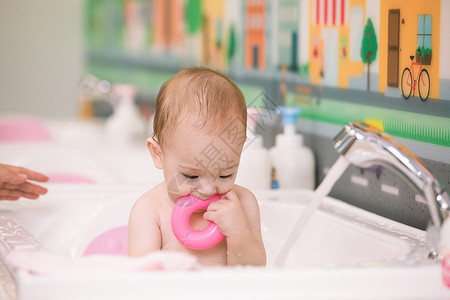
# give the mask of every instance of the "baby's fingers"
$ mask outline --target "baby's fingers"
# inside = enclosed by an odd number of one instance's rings
[[[223,195],[225,199],[227,199],[231,201],[239,201],[239,199],[236,193],[232,190],[230,190],[230,191]]]
[[[210,203],[207,209],[207,211],[217,211],[221,209],[221,207],[222,207],[227,204],[228,200],[224,199],[220,199]]]
[[[210,210],[206,211],[203,215],[203,219],[211,222],[214,222],[214,220],[216,216],[216,215],[215,211],[208,211]]]

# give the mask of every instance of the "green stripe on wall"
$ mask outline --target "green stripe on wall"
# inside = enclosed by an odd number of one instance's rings
[[[286,104],[290,106],[297,106],[303,108],[302,117],[306,118],[340,125],[344,125],[352,121],[363,121],[366,119],[372,119],[382,121],[385,132],[394,136],[416,140],[444,146],[450,147],[450,119],[446,118],[415,113],[357,104],[321,98],[319,103],[314,99],[309,99],[311,103],[303,103],[297,101],[298,96],[292,93],[287,95]]]
[[[174,74],[170,72],[156,71],[150,69],[134,68],[125,68],[118,66],[110,65],[99,63],[89,63],[87,72],[94,75],[99,78],[115,83],[128,83],[137,86],[139,89],[156,94],[159,90],[162,84],[173,76]],[[239,88],[242,90],[248,106],[257,107],[264,107],[264,94],[262,89],[258,86],[246,84],[238,84]]]
[[[124,68],[110,65],[90,63],[88,67],[87,72],[96,76],[102,79],[110,81],[114,83],[128,83],[136,86],[142,90],[157,93],[159,90],[162,84],[174,75],[173,73],[161,71],[155,71],[147,69],[135,68]]]

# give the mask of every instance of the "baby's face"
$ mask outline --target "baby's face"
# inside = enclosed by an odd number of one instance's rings
[[[206,133],[201,130],[180,126],[163,149],[163,167],[165,180],[170,198],[175,202],[180,197],[189,194],[201,199],[205,200],[216,194],[224,194],[231,190],[234,184],[239,164],[240,157],[245,137],[245,130],[242,125],[238,122],[229,125],[222,133]]]

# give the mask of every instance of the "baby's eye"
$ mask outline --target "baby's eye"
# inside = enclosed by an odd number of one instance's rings
[[[218,176],[222,179],[230,178],[230,177],[234,174],[228,174],[230,175]]]
[[[188,179],[196,179],[199,177],[197,176],[184,174],[182,173],[183,176]]]

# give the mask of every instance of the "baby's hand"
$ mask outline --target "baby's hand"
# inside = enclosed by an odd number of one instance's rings
[[[251,229],[241,203],[237,195],[234,191],[230,191],[223,196],[223,198],[211,203],[208,207],[207,212],[204,213],[203,218],[216,224],[220,230],[226,237],[230,237],[240,235],[251,234]]]

